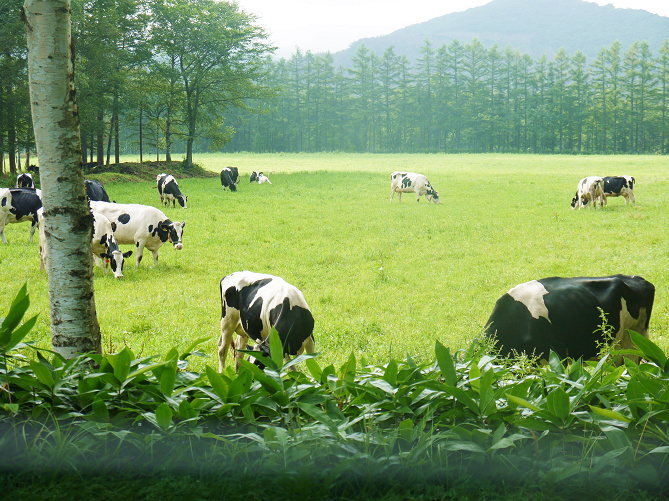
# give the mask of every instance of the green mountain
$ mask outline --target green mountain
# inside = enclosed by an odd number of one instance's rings
[[[426,22],[406,27],[384,36],[362,39],[352,44],[350,48],[334,54],[335,64],[346,65],[361,44],[380,56],[387,47],[394,46],[396,54],[405,54],[411,61],[419,57],[421,47],[428,39],[436,49],[456,39],[464,45],[477,37],[488,49],[495,43],[502,50],[508,46],[537,58],[544,54],[551,58],[562,46],[570,56],[580,49],[592,61],[599,50],[618,39],[624,49],[636,41],[646,40],[652,51],[656,53],[665,39],[669,38],[669,18],[657,15],[641,10],[615,8],[611,5],[602,6],[581,0],[494,0],[486,5],[439,17]]]

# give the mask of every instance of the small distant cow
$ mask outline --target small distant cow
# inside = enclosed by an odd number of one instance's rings
[[[429,202],[437,204],[441,203],[438,193],[434,190],[425,176],[421,174],[396,171],[391,174],[391,194],[390,201],[392,202],[395,193],[398,193],[399,202],[401,202],[402,193],[415,192],[417,203],[419,203],[421,195],[425,195]]]
[[[572,209],[580,209],[588,204],[589,201],[592,202],[592,207],[596,209],[597,200],[602,208],[604,202],[603,183],[603,178],[596,176],[590,176],[585,178],[584,178],[579,182],[576,193],[571,202]]]
[[[86,193],[90,201],[97,201],[110,202],[110,199],[103,185],[99,181],[95,180],[85,180]]]
[[[229,187],[231,191],[235,192],[237,189],[237,185],[239,181],[239,173],[237,167],[225,167],[220,174],[221,183],[224,189]]]
[[[254,182],[260,184],[272,184],[268,178],[269,177],[265,176],[262,172],[257,171],[253,171],[250,176],[250,182],[252,183]]]
[[[32,174],[28,173],[22,173],[17,176],[16,188],[24,188],[35,189],[35,185],[34,180]]]
[[[272,326],[277,330],[284,352],[284,359],[303,352],[314,353],[315,343],[313,334],[314,320],[303,294],[294,286],[275,276],[244,271],[240,271],[224,277],[220,283],[222,313],[221,324],[221,334],[218,344],[219,370],[223,372],[229,347],[234,350],[237,370],[244,354],[238,350],[247,348],[247,342],[250,338],[257,343],[259,351],[268,354],[267,342]],[[234,333],[238,335],[236,345],[233,341]]]
[[[9,189],[3,189],[0,195],[0,237],[4,243],[8,243],[4,234],[4,229],[7,223],[18,223],[28,221],[32,221],[29,241],[32,242],[35,231],[37,228],[38,220],[37,211],[42,207],[41,194],[41,190],[24,188],[13,188]]]
[[[626,176],[604,177],[603,180],[603,185],[604,205],[607,205],[607,197],[613,197],[624,196],[626,206],[631,201],[634,206],[635,204],[635,199],[633,190],[634,188],[635,180],[633,176],[624,175]]]
[[[175,178],[171,175],[165,173],[161,173],[156,177],[157,187],[161,201],[161,205],[168,206],[171,200],[173,207],[175,207],[177,201],[182,208],[187,208],[187,196],[182,193]]]
[[[613,330],[614,341],[619,348],[629,349],[634,347],[629,331],[634,330],[647,338],[655,291],[653,284],[638,276],[616,275],[604,277],[546,278],[523,283],[511,289],[498,300],[486,325],[485,334],[495,338],[502,355],[507,356],[517,353],[534,354],[547,360],[551,349],[562,358],[590,359],[598,355],[598,342],[604,342],[604,337],[601,329],[603,313]]]

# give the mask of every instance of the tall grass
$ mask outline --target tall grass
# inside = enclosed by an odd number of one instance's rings
[[[642,275],[658,288],[650,329],[652,339],[666,351],[668,326],[667,295],[669,261],[667,223],[669,218],[666,158],[647,156],[413,155],[299,154],[202,155],[194,160],[214,172],[227,165],[238,166],[243,177],[237,193],[223,191],[217,179],[182,179],[178,184],[189,197],[189,209],[166,208],[167,217],[186,221],[183,251],[162,247],[158,266],[154,268],[149,257],[135,270],[133,257],[126,262],[125,278],[118,281],[96,269],[96,302],[105,349],[111,352],[128,346],[137,354],[154,355],[173,345],[182,349],[203,335],[212,339],[201,348],[210,355],[192,368],[214,365],[220,316],[219,280],[228,273],[244,269],[280,275],[303,291],[316,319],[315,337],[322,365],[343,363],[351,353],[371,363],[382,363],[391,357],[429,359],[436,340],[455,350],[464,347],[480,333],[497,298],[517,283],[548,276],[598,276],[619,273]],[[32,299],[31,313],[41,313],[33,333],[42,347],[50,345],[46,277],[40,270],[36,242],[29,244],[27,223],[6,228],[9,245],[0,245],[0,303],[8,305],[14,292],[27,280]],[[568,206],[581,176],[631,174],[637,179],[637,207],[625,207],[622,198],[610,200],[606,209],[574,211]],[[440,194],[443,204],[435,206],[406,195],[401,203],[390,201],[390,172],[397,170],[422,171]],[[111,197],[119,202],[159,205],[153,181],[142,183],[113,183],[106,186]],[[249,185],[248,173],[259,169],[269,176],[273,185]]]

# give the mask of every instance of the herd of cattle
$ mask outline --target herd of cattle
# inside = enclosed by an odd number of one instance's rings
[[[647,338],[655,291],[653,284],[638,276],[614,275],[605,277],[544,278],[515,286],[497,301],[484,329],[486,335],[494,337],[502,355],[510,356],[524,353],[546,358],[551,349],[563,358],[592,358],[596,356],[602,339],[602,314],[611,328],[613,341],[622,349],[633,348],[629,331],[634,330]],[[276,329],[287,359],[302,352],[315,352],[314,319],[302,292],[279,277],[240,270],[225,277],[220,282],[221,310],[220,336],[218,344],[219,370],[224,371],[227,354],[232,348],[237,368],[247,349],[252,349],[265,356],[269,356],[269,335],[272,328]],[[182,238],[185,222],[173,222],[160,210],[151,206],[111,202],[104,188],[99,182],[86,180],[86,190],[94,220],[92,244],[96,264],[102,259],[104,270],[109,262],[115,277],[122,277],[123,262],[133,251],[122,253],[118,244],[135,244],[137,267],[141,262],[144,248],[150,249],[157,264],[159,248],[168,241],[178,250],[183,248]],[[37,224],[40,229],[40,243],[45,242],[40,190],[36,189],[31,174],[20,174],[14,189],[0,189],[0,234],[5,244],[4,227],[6,223],[32,221],[30,242]],[[605,206],[607,197],[623,196],[626,204],[635,202],[633,190],[635,181],[631,176],[605,177],[590,176],[581,180],[571,206],[579,209],[589,204]],[[397,192],[400,202],[402,193],[414,192],[418,203],[423,195],[432,203],[440,204],[439,196],[424,175],[397,171],[391,174],[391,199]],[[181,192],[174,176],[163,173],[155,178],[162,205],[187,208],[187,196]],[[222,189],[238,190],[239,174],[237,167],[226,167],[220,174]],[[262,172],[254,171],[249,178],[250,182],[272,184]],[[40,244],[41,268],[48,257]],[[255,343],[255,349],[248,346],[249,339]],[[260,360],[252,359],[258,365],[262,367]]]

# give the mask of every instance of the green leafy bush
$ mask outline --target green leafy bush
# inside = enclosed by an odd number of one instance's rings
[[[163,356],[137,357],[128,347],[115,354],[80,356],[70,360],[23,342],[36,318],[21,322],[30,302],[24,286],[18,294],[0,328],[0,444],[4,471],[18,469],[110,472],[203,471],[215,466],[218,472],[239,471],[288,476],[317,471],[324,480],[378,474],[436,476],[445,478],[471,476],[492,481],[534,478],[556,483],[565,480],[666,488],[669,478],[669,363],[666,354],[651,341],[632,332],[638,350],[628,351],[646,360],[638,364],[627,359],[619,368],[611,362],[622,353],[609,349],[599,361],[565,364],[553,353],[545,367],[528,366],[497,358],[478,344],[455,354],[437,341],[434,362],[417,364],[409,357],[379,365],[361,365],[352,354],[343,365],[321,367],[314,355],[303,355],[284,365],[278,336],[270,337],[271,358],[265,358],[265,370],[243,360],[237,375],[231,367],[221,373],[208,366],[203,373],[188,371],[189,358],[203,355],[196,349],[206,339],[200,339],[182,353],[173,348]],[[294,370],[296,364],[304,365],[304,372]]]

